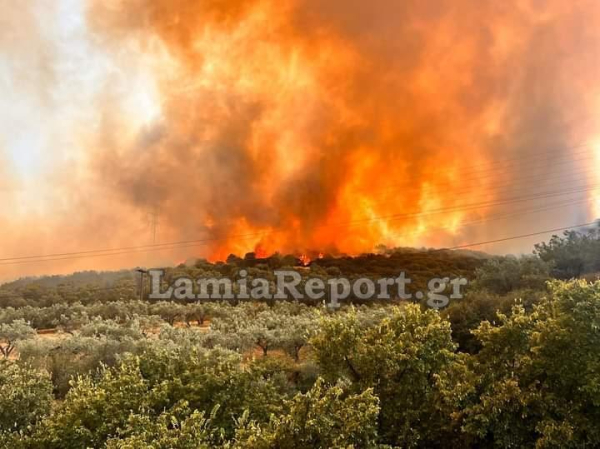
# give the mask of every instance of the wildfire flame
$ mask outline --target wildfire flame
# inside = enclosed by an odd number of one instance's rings
[[[582,132],[580,124],[598,109],[597,51],[600,46],[600,3],[596,0],[567,1],[509,0],[503,2],[394,0],[85,0],[64,20],[46,20],[78,30],[58,33],[56,49],[31,43],[50,34],[41,29],[25,30],[45,14],[28,14],[30,7],[8,12],[0,33],[0,46],[20,62],[7,68],[8,85],[19,87],[17,98],[34,96],[29,109],[36,112],[55,97],[46,114],[61,122],[44,138],[55,148],[70,148],[55,161],[41,196],[38,182],[31,182],[33,213],[0,218],[5,238],[0,249],[5,255],[52,253],[143,244],[142,218],[155,213],[159,229],[157,242],[203,241],[205,246],[125,256],[119,260],[95,258],[86,268],[161,264],[194,256],[225,260],[231,253],[242,255],[254,251],[259,258],[274,254],[354,254],[372,251],[378,246],[449,246],[561,226],[556,211],[477,226],[467,224],[516,210],[514,206],[494,204],[495,200],[558,188],[562,180],[542,178],[589,166],[590,160],[573,159],[571,167],[554,163],[558,157],[570,156],[574,144],[597,135],[598,128]],[[1,193],[9,211],[24,203],[18,181],[9,182],[3,171]],[[52,70],[49,89],[32,88],[24,70],[41,73],[39,59]],[[31,0],[50,14],[63,14],[46,2]],[[22,231],[33,229],[40,235],[35,239]],[[596,198],[592,207],[598,216],[600,200]],[[65,41],[77,42],[68,53]],[[519,205],[532,209],[539,201]],[[44,227],[27,225],[44,221]]]
[[[271,254],[267,252],[264,248],[259,245],[255,249],[255,257],[258,259],[263,259],[269,257]]]
[[[598,6],[589,1],[579,9],[551,0],[543,14],[529,2],[514,1],[514,7],[482,9],[479,1],[466,1],[438,15],[420,2],[376,1],[378,8],[332,1],[325,5],[312,0],[258,0],[207,2],[156,0],[152,2],[115,1],[111,9],[96,1],[92,16],[100,31],[121,37],[134,32],[154,43],[147,50],[155,57],[155,77],[162,101],[158,135],[144,147],[153,156],[153,165],[141,164],[140,173],[152,181],[154,192],[170,217],[182,207],[174,198],[178,184],[155,160],[165,161],[187,181],[208,169],[210,177],[197,184],[199,206],[188,219],[197,224],[212,222],[215,226],[196,229],[226,237],[211,245],[210,256],[223,259],[231,252],[244,253],[258,246],[263,253],[307,251],[312,248],[349,253],[372,251],[376,245],[442,245],[461,237],[462,222],[474,214],[460,210],[460,205],[493,201],[499,195],[493,187],[522,173],[499,170],[494,176],[464,176],[479,165],[493,162],[496,154],[518,154],[528,148],[518,140],[525,125],[539,140],[537,147],[553,144],[559,138],[546,130],[548,123],[536,129],[540,105],[530,110],[521,100],[541,89],[549,110],[559,100],[562,108],[571,83],[560,89],[562,77],[569,80],[575,67],[553,51],[540,57],[540,44],[555,48],[551,31],[561,36],[559,54],[571,57],[574,46],[581,47],[569,19],[597,18]],[[556,73],[556,82],[544,84],[539,77],[527,77],[528,72]],[[455,208],[452,212],[433,218],[427,212]],[[586,28],[590,36],[598,37],[595,19]],[[475,24],[491,23],[481,34]],[[490,211],[482,208],[475,217],[485,217]],[[175,150],[186,162],[172,159]],[[548,41],[538,42],[539,35],[548,36]]]
[[[303,266],[309,266],[312,261],[310,257],[308,255],[304,254],[300,256],[299,259]]]

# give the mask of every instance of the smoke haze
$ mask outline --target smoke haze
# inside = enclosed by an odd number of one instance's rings
[[[598,100],[600,5],[595,1],[455,1],[328,0],[86,1],[64,0],[50,12],[47,1],[2,8],[11,12],[0,19],[0,115],[0,150],[6,161],[0,173],[0,196],[8,206],[0,216],[3,232],[0,253],[7,257],[152,244],[152,221],[157,227],[158,243],[205,239],[205,244],[192,248],[53,262],[35,265],[0,266],[0,278],[24,274],[174,263],[193,257],[224,259],[230,253],[312,252],[355,253],[374,250],[375,246],[451,246],[571,225],[598,217],[599,204],[593,191],[508,203],[504,200],[600,183],[598,140]],[[479,248],[495,252],[531,251],[532,239]],[[573,203],[567,207],[550,209],[558,201]],[[512,213],[512,219],[494,219]]]

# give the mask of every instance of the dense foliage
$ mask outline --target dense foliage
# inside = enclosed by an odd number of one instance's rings
[[[0,354],[0,448],[157,448],[259,448],[409,448],[461,447],[470,448],[559,448],[600,447],[600,281],[563,280],[574,248],[585,236],[587,249],[594,247],[598,234],[575,237],[570,233],[539,246],[536,256],[485,258],[478,254],[400,250],[353,258],[323,258],[304,268],[292,256],[263,259],[230,257],[227,263],[213,264],[203,261],[169,270],[168,276],[232,276],[243,267],[257,276],[266,276],[287,263],[307,277],[309,273],[324,276],[384,276],[414,267],[424,276],[465,275],[473,280],[466,297],[438,313],[418,303],[354,304],[333,312],[320,304],[239,302],[187,303],[139,301],[133,273],[106,274],[80,274],[73,277],[19,281],[0,287]],[[596,267],[586,261],[578,275],[591,277]]]

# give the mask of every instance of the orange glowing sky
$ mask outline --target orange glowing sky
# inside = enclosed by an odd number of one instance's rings
[[[523,0],[500,2],[463,1],[318,0],[152,0],[70,0],[15,2],[0,0],[4,12],[0,20],[0,197],[4,206],[0,214],[0,259],[114,248],[120,250],[90,257],[50,257],[47,262],[0,260],[0,280],[34,274],[166,264],[197,257],[218,259],[255,250],[290,253],[357,253],[371,251],[378,245],[451,247],[582,223],[600,216],[600,125],[600,4],[592,0],[578,2]],[[528,252],[539,237],[475,248],[492,252]],[[195,243],[149,247],[152,251],[130,251],[123,248],[191,241]]]

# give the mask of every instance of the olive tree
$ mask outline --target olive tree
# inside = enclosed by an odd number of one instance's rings
[[[17,320],[10,324],[4,324],[0,325],[0,352],[5,359],[9,358],[17,346],[19,342],[37,337],[37,334],[33,328],[23,320]]]

